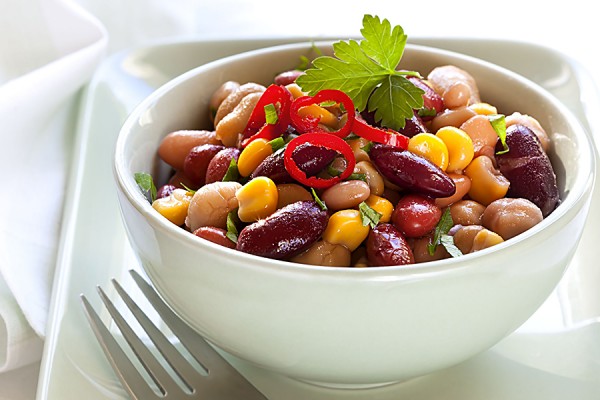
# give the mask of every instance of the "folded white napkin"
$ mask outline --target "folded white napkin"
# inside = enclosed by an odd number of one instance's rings
[[[0,22],[0,153],[0,373],[39,359],[41,354],[41,339],[45,332],[57,251],[66,178],[70,160],[78,91],[89,79],[105,53],[106,33],[100,24],[71,2],[55,0],[4,1]]]

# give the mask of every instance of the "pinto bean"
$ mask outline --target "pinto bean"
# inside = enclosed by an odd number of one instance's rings
[[[473,143],[474,151],[474,157],[477,157],[481,155],[485,155],[491,158],[494,156],[496,143],[498,142],[498,136],[491,123],[485,115],[477,115],[470,118],[459,127],[470,136]]]
[[[356,164],[354,172],[357,173],[364,174],[371,194],[379,196],[383,194],[385,187],[383,179],[379,173],[370,161],[361,161]]]
[[[268,217],[253,223],[243,228],[238,237],[237,250],[265,257],[277,259],[287,259],[296,255],[305,250],[321,237],[327,225],[328,213],[320,208],[315,201],[300,201],[279,209]]]
[[[476,115],[477,115],[475,111],[468,107],[460,107],[455,109],[447,109],[441,113],[436,116],[431,122],[431,131],[436,132],[441,128],[447,126],[459,127],[466,121]]]
[[[321,198],[325,203],[329,209],[334,210],[350,209],[356,207],[370,196],[370,190],[368,184],[360,180],[349,180],[340,182],[327,189],[321,194]]]
[[[182,170],[185,159],[191,149],[197,146],[205,144],[223,144],[216,137],[215,131],[199,130],[178,130],[170,133],[163,138],[158,149],[158,154],[160,158],[176,170]]]
[[[230,182],[216,182],[205,185],[196,191],[192,198],[189,206],[188,213],[185,223],[191,232],[203,226],[212,226],[218,228],[226,228],[227,214],[238,207],[238,201],[235,195],[236,191],[243,186],[239,182],[232,181]]]
[[[440,245],[436,246],[433,256],[429,253],[429,249],[428,247],[432,240],[431,236],[425,236],[425,237],[414,239],[411,247],[414,255],[415,263],[419,263],[423,262],[434,261],[442,259],[448,258],[451,256],[447,251],[444,246]]]
[[[311,245],[308,249],[298,255],[291,258],[290,261],[298,263],[313,265],[337,267],[349,267],[351,264],[351,252],[344,246],[340,244],[334,244],[321,240],[319,240]]]
[[[468,106],[471,96],[471,90],[470,86],[466,83],[462,81],[457,81],[450,85],[444,92],[442,96],[444,103],[447,108],[454,109]]]
[[[482,225],[487,228],[499,234],[505,241],[533,227],[543,220],[542,211],[533,203],[527,199],[519,198],[503,198],[493,202],[486,207],[482,215]]]

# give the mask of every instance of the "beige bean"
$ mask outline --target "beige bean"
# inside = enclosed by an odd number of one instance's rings
[[[351,264],[351,252],[344,246],[340,244],[333,244],[323,240],[319,240],[311,245],[309,248],[300,254],[291,258],[290,261],[298,263],[323,266],[336,267],[349,267]]]
[[[354,172],[357,173],[364,174],[371,194],[379,196],[383,194],[385,188],[383,179],[377,170],[370,161],[361,161],[356,164]]]
[[[335,211],[336,210],[350,209],[356,207],[370,196],[370,190],[368,184],[361,180],[350,180],[340,182],[327,189],[322,193],[321,198],[328,208]]]
[[[415,263],[419,263],[423,262],[434,261],[442,259],[448,258],[451,256],[447,251],[444,246],[440,245],[436,246],[434,253],[431,255],[428,247],[431,242],[431,238],[427,235],[426,237],[418,238],[413,241],[412,245],[412,249]]]
[[[466,121],[476,115],[477,115],[475,111],[470,108],[466,107],[460,107],[455,109],[447,109],[442,112],[435,117],[431,122],[431,132],[437,132],[441,128],[445,126],[453,126],[458,128]]]
[[[220,121],[220,120],[233,111],[236,106],[240,103],[243,98],[252,93],[263,93],[266,89],[264,86],[259,84],[250,82],[239,86],[238,89],[228,95],[221,103],[218,108],[214,120],[215,128]]]
[[[507,127],[518,124],[523,125],[527,127],[533,131],[540,141],[544,152],[547,152],[550,145],[550,138],[541,125],[536,119],[528,115],[517,113],[519,112],[514,112],[513,114],[506,116],[506,125]]]
[[[457,82],[465,83],[470,89],[470,95],[468,105],[481,102],[477,85],[475,79],[467,72],[453,65],[447,65],[434,68],[429,74],[427,78],[433,89],[441,96],[453,85]]]
[[[243,98],[233,110],[233,111],[223,117],[216,126],[216,137],[227,147],[236,147],[241,133],[243,132],[256,105],[262,94],[257,92],[249,94]]]
[[[481,250],[503,242],[502,237],[496,233],[491,231],[480,225],[471,225],[462,227],[453,235],[454,243],[460,250],[464,254],[466,254]]]
[[[205,144],[221,144],[220,140],[218,140],[214,131],[200,130],[180,130],[167,134],[162,140],[158,149],[158,154],[160,158],[175,169],[180,171],[183,167],[184,161],[190,150],[197,146]]]
[[[462,200],[455,203],[450,206],[450,211],[454,224],[467,226],[468,225],[482,225],[482,216],[486,208],[485,206],[473,200],[467,200]]]
[[[461,81],[457,81],[450,85],[444,92],[442,96],[444,103],[447,108],[454,109],[468,106],[471,95],[471,90],[469,85]]]
[[[193,232],[200,227],[205,226],[213,226],[217,228],[226,228],[227,214],[238,207],[239,203],[235,195],[237,190],[243,186],[239,183],[232,180],[227,182],[215,182],[206,185],[197,190],[192,198],[189,206],[188,213],[185,223],[189,230]]]
[[[297,184],[277,184],[278,197],[277,210],[287,205],[303,200],[313,200],[311,193],[303,187]]]
[[[474,151],[474,157],[477,157],[481,155],[485,155],[491,157],[495,152],[495,147],[498,140],[498,136],[491,124],[488,118],[484,115],[476,115],[464,122],[464,123],[459,127],[470,136],[473,143]]]
[[[226,81],[214,92],[210,99],[209,106],[210,115],[213,121],[219,107],[224,100],[228,96],[232,93],[239,89],[240,85],[237,81]]]
[[[443,208],[448,206],[460,200],[469,192],[471,185],[471,181],[469,177],[463,174],[453,173],[446,173],[452,179],[455,184],[456,188],[455,194],[449,197],[440,198],[436,198],[434,202],[439,208]]]
[[[368,152],[363,148],[369,144],[368,140],[361,137],[358,138],[349,140],[347,142],[352,149],[357,163],[363,161],[371,161]]]
[[[491,203],[486,207],[482,217],[482,225],[487,228],[499,234],[505,241],[533,227],[543,220],[542,212],[539,207],[527,199],[521,198],[502,198]]]

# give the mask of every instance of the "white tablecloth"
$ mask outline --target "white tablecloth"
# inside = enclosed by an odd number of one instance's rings
[[[600,84],[600,62],[595,43],[600,36],[600,26],[587,1],[573,0],[568,3],[553,1],[539,3],[510,0],[500,2],[432,1],[415,3],[384,1],[324,1],[306,0],[301,2],[224,0],[0,0],[0,140],[0,345],[0,400],[34,399],[38,364],[41,355],[51,294],[68,170],[80,91],[106,56],[124,48],[140,46],[161,38],[221,38],[287,36],[355,36],[359,33],[363,13],[375,14],[402,25],[409,36],[506,38],[527,41],[552,47],[579,60]]]

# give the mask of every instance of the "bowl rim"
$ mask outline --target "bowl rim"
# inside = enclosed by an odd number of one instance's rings
[[[485,257],[489,254],[503,251],[508,247],[513,247],[534,236],[540,235],[545,228],[556,224],[566,216],[572,207],[589,197],[596,178],[595,173],[597,160],[594,143],[590,134],[568,108],[553,95],[536,83],[510,70],[482,59],[461,53],[429,46],[407,43],[405,50],[428,52],[474,64],[504,75],[524,85],[558,109],[571,129],[581,142],[589,145],[579,151],[578,163],[590,167],[579,172],[583,174],[588,171],[587,175],[577,178],[578,185],[574,186],[553,212],[532,228],[510,239],[492,247],[458,257],[405,265],[359,268],[347,268],[311,265],[267,258],[227,248],[198,237],[168,221],[156,212],[138,187],[124,157],[126,144],[141,115],[148,109],[164,94],[206,70],[210,70],[235,60],[252,58],[273,52],[327,46],[331,46],[336,40],[287,43],[248,51],[222,58],[196,67],[168,81],[154,91],[135,107],[125,120],[118,134],[113,157],[113,174],[119,189],[125,196],[127,200],[153,227],[171,235],[177,240],[183,240],[187,245],[202,246],[202,250],[228,257],[240,262],[247,268],[267,268],[288,273],[319,274],[365,279],[392,275],[397,278],[410,278],[416,275],[435,273],[456,273],[470,267],[470,260]]]

